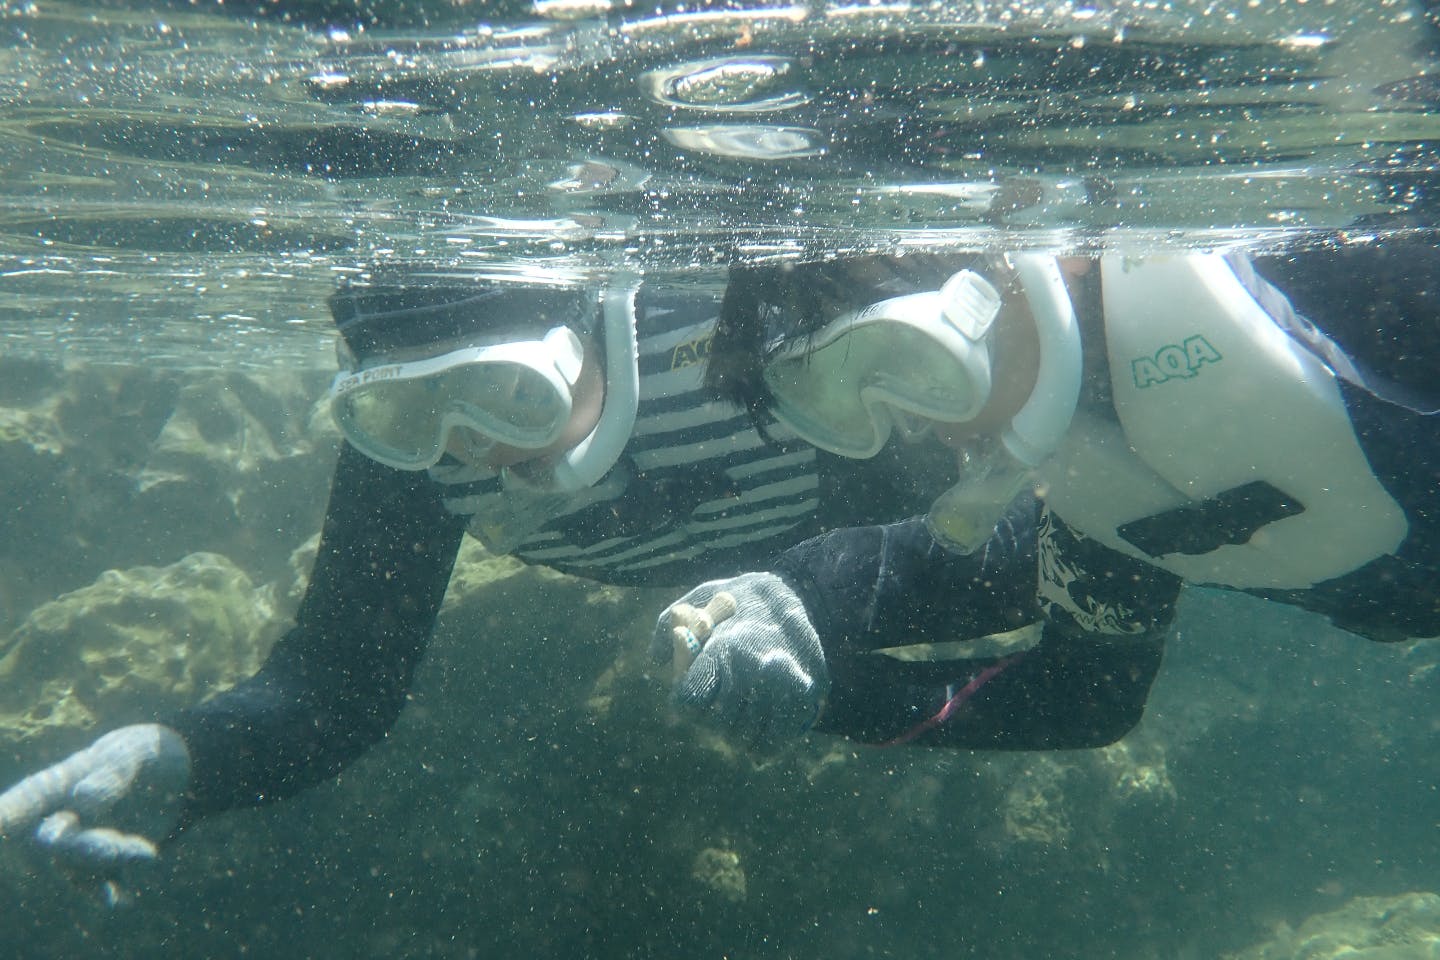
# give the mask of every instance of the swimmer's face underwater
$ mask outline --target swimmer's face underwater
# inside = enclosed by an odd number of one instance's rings
[[[1002,430],[1035,392],[1040,341],[1029,304],[1015,283],[1002,284],[1003,292],[986,277],[967,270],[953,274],[940,289],[897,296],[846,311],[769,362],[763,373],[775,417],[813,445],[843,456],[864,459],[876,455],[893,436],[912,443],[933,435],[948,446],[959,448]]]
[[[1010,501],[1024,488],[1034,468],[1051,454],[1068,428],[1078,398],[1082,365],[1078,325],[1066,279],[1084,274],[1088,264],[1023,253],[1014,257],[974,258],[960,270],[931,261],[927,277],[903,276],[893,283],[875,282],[872,268],[861,274],[859,293],[838,316],[812,309],[809,324],[793,322],[778,310],[773,324],[790,333],[790,345],[776,349],[762,372],[768,408],[776,420],[813,445],[841,456],[865,460],[878,454],[894,434],[912,442],[933,434],[957,455],[955,484],[931,507],[932,532],[953,549],[966,552],[978,546]]]
[[[599,419],[605,396],[603,366],[593,338],[584,335],[581,339],[583,351],[583,362],[576,381],[571,387],[572,399],[570,415],[563,428],[551,443],[541,448],[532,449],[495,442],[470,428],[460,427],[452,431],[445,451],[463,463],[492,470],[532,463],[542,465],[571,450],[591,433]]]
[[[557,325],[538,337],[535,333],[464,337],[377,353],[362,364],[350,358],[331,388],[331,410],[349,442],[371,458],[403,470],[427,470],[447,454],[468,465],[495,470],[524,463],[545,460],[574,448],[594,428],[604,401],[602,362],[592,338]]]

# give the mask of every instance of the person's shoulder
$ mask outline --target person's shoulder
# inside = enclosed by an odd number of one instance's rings
[[[1255,272],[1281,294],[1298,315],[1316,327],[1360,367],[1385,380],[1429,396],[1435,394],[1434,373],[1440,366],[1440,265],[1440,248],[1435,237],[1417,233],[1380,238],[1361,243],[1332,244],[1276,255],[1249,258]]]

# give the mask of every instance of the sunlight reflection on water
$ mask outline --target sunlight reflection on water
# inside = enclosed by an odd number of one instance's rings
[[[1354,3],[1318,10],[1254,11],[1243,22],[1210,6],[1157,13],[1145,4],[759,5],[647,17],[566,2],[540,5],[547,18],[415,34],[309,29],[192,13],[51,6],[9,9],[0,43],[0,334],[13,349],[50,349],[58,342],[96,356],[143,341],[177,358],[220,343],[265,364],[321,362],[324,297],[339,276],[375,262],[442,264],[455,271],[600,275],[621,266],[682,274],[744,260],[928,247],[1077,249],[1280,244],[1350,226],[1365,234],[1414,224],[1440,121],[1403,83],[1420,68],[1406,5]]]

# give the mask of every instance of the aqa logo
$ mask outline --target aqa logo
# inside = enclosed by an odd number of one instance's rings
[[[1188,379],[1197,375],[1204,364],[1220,362],[1222,355],[1200,334],[1185,339],[1181,345],[1166,345],[1157,350],[1153,357],[1140,357],[1132,361],[1132,372],[1136,388],[1143,388],[1177,378]]]

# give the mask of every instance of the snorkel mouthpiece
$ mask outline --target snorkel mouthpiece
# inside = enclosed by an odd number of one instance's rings
[[[964,479],[949,488],[936,499],[925,518],[927,528],[933,537],[949,551],[965,554],[973,553],[989,539],[1005,510],[1031,480],[1031,470],[1018,462],[1005,450],[998,447],[982,457],[961,457],[961,469]]]

